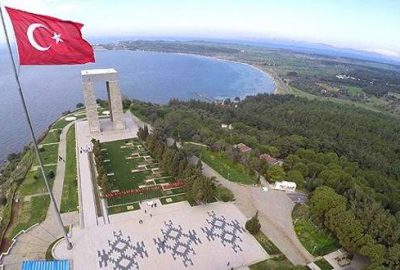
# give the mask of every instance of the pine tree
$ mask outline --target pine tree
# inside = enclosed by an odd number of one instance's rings
[[[261,226],[258,219],[258,210],[255,215],[250,219],[246,222],[245,227],[250,233],[254,235],[258,233],[260,230]]]

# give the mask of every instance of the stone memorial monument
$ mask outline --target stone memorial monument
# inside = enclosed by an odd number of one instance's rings
[[[118,74],[115,69],[109,68],[111,69],[99,69],[83,70],[81,71],[83,86],[84,97],[86,109],[87,118],[89,126],[90,135],[98,135],[106,129],[109,130],[117,131],[125,129],[121,94],[118,82]],[[94,84],[98,82],[105,82],[107,91],[109,108],[110,114],[110,118],[112,125],[103,126],[98,115],[97,107]]]

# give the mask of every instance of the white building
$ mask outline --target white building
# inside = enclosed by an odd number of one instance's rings
[[[229,124],[221,124],[221,128],[226,129],[232,130],[233,129],[232,124],[227,125]]]
[[[275,182],[273,189],[280,190],[288,192],[295,192],[297,186],[296,183],[292,182],[284,181],[280,181],[282,182]]]

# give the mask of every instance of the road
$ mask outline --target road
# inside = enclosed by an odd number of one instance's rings
[[[294,204],[284,192],[272,190],[265,192],[261,188],[237,184],[226,179],[205,163],[203,161],[203,174],[209,177],[216,177],[218,183],[219,183],[232,191],[235,197],[235,203],[242,212],[249,218],[259,211],[259,218],[261,225],[261,231],[269,237],[270,239],[293,264],[298,265],[305,265],[310,262],[315,261],[313,257],[302,245],[298,239],[294,229],[291,214]],[[192,157],[191,162],[197,163],[198,157]]]

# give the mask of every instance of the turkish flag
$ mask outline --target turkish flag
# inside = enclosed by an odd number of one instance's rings
[[[74,64],[82,64],[91,62],[95,62],[93,49],[89,43],[82,38],[81,30],[83,24],[70,21],[66,21],[43,15],[39,15],[7,7],[6,8],[13,26],[17,43],[20,62],[20,65],[51,65]]]

